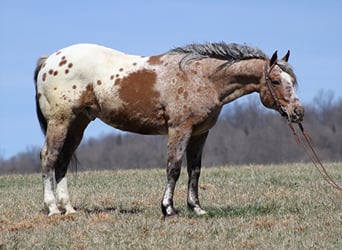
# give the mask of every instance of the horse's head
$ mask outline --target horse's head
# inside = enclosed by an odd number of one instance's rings
[[[288,121],[298,123],[302,121],[304,116],[304,109],[299,100],[295,92],[296,81],[296,77],[292,69],[287,62],[290,54],[290,51],[280,60],[277,59],[277,50],[270,59],[269,64],[267,62],[264,69],[264,79],[263,84],[260,91],[260,97],[262,102],[266,107],[274,109],[280,112],[281,115],[286,117]]]

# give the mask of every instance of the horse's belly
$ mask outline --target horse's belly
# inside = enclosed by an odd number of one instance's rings
[[[140,106],[128,105],[124,105],[120,108],[107,110],[102,110],[98,116],[102,121],[111,126],[119,129],[124,131],[137,133],[142,134],[156,135],[159,134],[167,134],[167,124],[164,117],[163,111],[160,109],[152,109],[148,107]]]

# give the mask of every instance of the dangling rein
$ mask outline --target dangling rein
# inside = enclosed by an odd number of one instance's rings
[[[298,123],[298,125],[307,144],[303,143],[292,124],[290,117],[288,117],[288,124],[294,136],[297,143],[303,145],[303,147],[307,155],[310,159],[318,171],[323,177],[327,183],[328,183],[334,188],[340,191],[342,191],[342,187],[338,184],[336,182],[326,170],[313,146],[313,145],[309,136],[306,132],[302,124],[303,123]],[[273,98],[276,104],[277,108],[281,114],[287,114],[286,110],[285,109],[281,104],[273,89],[272,84],[268,76],[268,74],[272,69],[275,64],[271,67],[269,71],[267,70],[268,66],[266,62],[264,70],[266,83]]]
[[[302,123],[298,123],[298,125],[307,144],[307,145],[302,142],[291,122],[288,122],[288,124],[293,133],[294,136],[297,143],[298,144],[302,144],[305,151],[308,156],[316,168],[323,177],[331,186],[340,191],[342,191],[342,187],[338,184],[336,182],[327,171],[323,164],[322,163],[312,144],[311,140],[309,136],[304,129]]]

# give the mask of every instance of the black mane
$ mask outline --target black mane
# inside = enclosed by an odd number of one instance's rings
[[[188,62],[192,60],[199,60],[205,58],[213,58],[227,61],[228,64],[243,60],[256,58],[261,59],[268,59],[265,53],[258,49],[245,45],[240,45],[235,43],[227,44],[223,42],[219,43],[194,44],[188,45],[184,47],[180,47],[170,50],[169,53],[186,54],[180,62],[180,67],[182,68]]]

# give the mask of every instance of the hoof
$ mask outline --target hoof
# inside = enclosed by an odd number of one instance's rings
[[[60,215],[61,213],[58,209],[57,210],[51,211],[49,212],[48,217],[51,217],[56,215]]]
[[[77,213],[75,209],[72,207],[68,208],[67,207],[65,214],[65,215],[69,215],[76,214]]]
[[[207,214],[207,212],[200,207],[196,207],[192,210],[196,213],[195,214],[200,216],[203,215]]]
[[[202,207],[198,204],[193,205],[189,203],[188,204],[188,208],[189,210],[194,212],[195,214],[199,216],[207,214],[207,212],[201,208]]]
[[[175,214],[168,215],[164,215],[162,218],[163,221],[166,222],[171,222],[175,220],[179,217],[178,214],[179,213],[173,213]]]
[[[169,217],[173,217],[178,215],[177,211],[173,208],[174,207],[170,205],[166,206],[165,207],[162,203],[161,208],[163,215],[164,220]]]
[[[65,213],[65,215],[68,215],[77,214],[76,210],[74,209],[70,210],[67,210]]]

